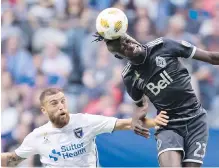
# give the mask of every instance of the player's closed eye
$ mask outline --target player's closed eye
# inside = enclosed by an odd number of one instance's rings
[[[56,101],[55,101],[51,102],[52,107],[53,106],[55,106],[59,103]]]
[[[64,98],[61,102],[63,105],[65,103],[65,99]]]

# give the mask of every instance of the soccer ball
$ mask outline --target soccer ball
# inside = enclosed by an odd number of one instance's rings
[[[98,16],[96,20],[96,28],[98,33],[104,38],[109,40],[113,40],[118,38],[125,33],[126,33],[128,26],[128,20],[124,12],[119,9],[115,8],[108,8],[104,10],[98,15]]]

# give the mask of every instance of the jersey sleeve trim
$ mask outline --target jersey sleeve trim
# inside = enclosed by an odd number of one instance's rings
[[[195,54],[197,47],[194,46],[191,54],[189,57],[189,58],[193,58],[193,57]]]
[[[29,157],[27,156],[22,155],[21,151],[20,154],[18,149],[17,149],[14,151],[16,155],[24,159],[27,159]]]
[[[118,119],[113,117],[109,124],[109,131],[107,132],[112,133],[115,129],[116,123]],[[112,124],[112,128],[111,126]]]
[[[142,101],[144,96],[141,96],[143,97],[136,101],[134,100],[132,101],[136,104]]]

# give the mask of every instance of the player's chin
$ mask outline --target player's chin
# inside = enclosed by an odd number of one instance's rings
[[[138,57],[138,54],[133,52],[130,52],[126,54],[126,58],[131,61],[132,60],[136,58],[137,55]]]
[[[68,124],[70,118],[67,114],[66,116],[59,117],[58,122],[57,120],[57,125],[59,125],[59,127],[63,127]]]
[[[131,59],[135,56],[135,52],[134,54],[133,50],[129,50],[125,52],[125,56],[126,58]]]
[[[60,123],[64,123],[62,124],[68,123],[68,121],[70,117],[68,113],[63,114],[59,115],[59,119],[58,119]]]

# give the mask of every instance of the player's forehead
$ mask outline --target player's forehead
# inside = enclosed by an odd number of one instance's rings
[[[44,101],[44,103],[49,103],[53,101],[57,101],[61,100],[65,98],[65,96],[63,92],[58,92],[58,93],[50,95],[45,96]]]
[[[117,40],[109,40],[106,42],[108,50],[112,52],[117,51],[120,49],[121,44],[120,39],[115,39]]]
[[[121,49],[121,45],[127,44],[131,42],[132,43],[140,44],[136,41],[136,40],[127,34],[124,35],[119,38],[115,40],[109,40],[106,42],[107,44],[108,49],[111,51],[119,51],[117,50]]]

